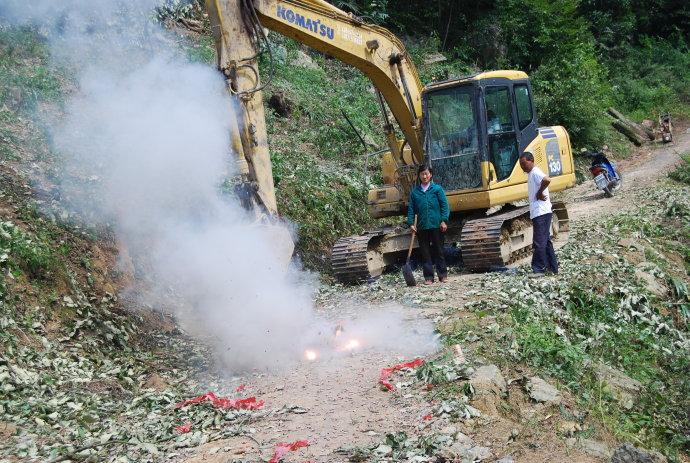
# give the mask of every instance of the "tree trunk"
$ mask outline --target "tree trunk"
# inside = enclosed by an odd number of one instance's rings
[[[637,146],[641,146],[644,142],[646,137],[641,135],[631,127],[623,122],[619,120],[612,121],[612,126],[617,130],[623,134],[632,142]]]
[[[654,134],[652,130],[648,129],[641,125],[636,123],[625,116],[614,108],[609,107],[607,111],[610,115],[619,120],[624,124],[630,127],[634,131],[643,139],[655,140]]]
[[[650,141],[651,141],[655,140],[656,136],[654,132],[651,128],[641,125],[641,126],[647,137]]]

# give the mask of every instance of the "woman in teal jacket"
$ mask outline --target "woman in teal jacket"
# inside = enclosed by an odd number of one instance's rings
[[[422,165],[418,171],[419,184],[411,190],[408,206],[407,223],[417,235],[419,246],[423,261],[423,273],[426,284],[432,284],[434,280],[434,264],[440,282],[447,281],[447,268],[443,254],[444,236],[447,229],[447,222],[449,218],[449,207],[445,192],[441,186],[432,182],[432,169],[426,165]],[[415,228],[414,219],[417,214],[417,224]]]

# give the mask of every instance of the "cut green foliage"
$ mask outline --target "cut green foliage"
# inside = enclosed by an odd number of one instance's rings
[[[55,269],[57,264],[56,256],[44,238],[29,235],[11,222],[0,222],[0,266],[6,266],[13,271],[22,271],[27,273],[30,278],[43,278],[47,277],[50,271]]]
[[[18,140],[17,138],[11,130],[3,128],[0,128],[0,158],[8,160],[18,160],[19,158],[16,152],[16,144]]]
[[[669,177],[674,180],[680,182],[690,185],[690,153],[686,153],[682,158],[683,160],[682,164],[669,174]]]
[[[195,0],[164,0],[156,9],[156,18],[162,22],[169,20],[178,21],[182,19],[195,19],[200,17],[204,12],[204,8],[203,1]]]
[[[61,94],[61,87],[55,71],[47,66],[47,52],[46,47],[36,32],[26,28],[19,29],[15,28],[10,29],[0,26],[0,84],[0,104],[5,103],[9,108],[22,109],[32,109],[38,101],[44,99],[53,100],[59,98]]]
[[[686,256],[690,238],[690,224],[684,212],[690,205],[687,186],[672,184],[635,193],[636,209],[605,219],[590,219],[574,224],[568,244],[558,252],[561,265],[559,276],[531,281],[518,275],[494,275],[483,279],[477,294],[491,295],[465,304],[478,321],[491,316],[497,322],[483,327],[465,319],[444,337],[451,343],[469,344],[468,333],[475,332],[474,340],[481,355],[509,370],[516,363],[527,365],[539,375],[555,378],[576,397],[580,406],[589,410],[611,432],[621,439],[659,449],[672,459],[689,450],[687,410],[690,406],[690,386],[688,382],[690,347],[688,287],[690,283],[687,269],[671,264]],[[609,370],[626,379],[629,389],[623,390],[605,378]],[[505,335],[494,336],[491,325],[508,325]],[[418,371],[424,378],[435,379],[433,365]],[[658,197],[670,207],[658,208]],[[472,290],[466,297],[476,296]]]

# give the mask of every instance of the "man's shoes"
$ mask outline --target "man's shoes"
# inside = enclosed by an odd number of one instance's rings
[[[448,280],[448,278],[446,277],[440,277],[439,280],[441,283],[446,283]]]
[[[545,273],[541,272],[536,272],[528,275],[528,278],[535,279],[537,279],[545,277]]]
[[[433,284],[433,280],[425,280],[424,284],[427,285],[431,285]]]

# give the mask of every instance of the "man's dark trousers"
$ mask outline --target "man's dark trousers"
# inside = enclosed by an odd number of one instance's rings
[[[418,230],[418,237],[419,247],[423,262],[423,273],[425,280],[434,280],[434,263],[439,279],[447,277],[447,268],[443,253],[444,239],[444,235],[438,227],[434,229]]]
[[[548,213],[536,217],[532,219],[533,227],[533,256],[531,265],[534,273],[544,273],[547,271],[558,273],[558,263],[550,236],[552,213]]]

